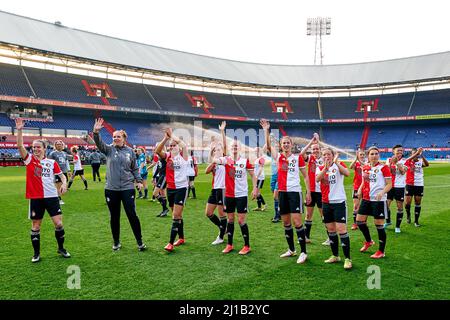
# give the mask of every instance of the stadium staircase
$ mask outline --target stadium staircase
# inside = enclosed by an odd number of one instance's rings
[[[364,127],[364,128],[361,139],[360,146],[361,149],[365,149],[367,144],[368,139],[370,131],[370,126],[366,124]]]

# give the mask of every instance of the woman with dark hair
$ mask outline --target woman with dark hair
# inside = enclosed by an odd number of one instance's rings
[[[349,171],[344,163],[339,160],[339,154],[334,152],[331,148],[323,148],[322,151],[323,164],[316,169],[317,173],[315,181],[320,182],[324,222],[326,226],[328,233],[332,255],[329,259],[325,260],[325,263],[335,263],[340,261],[339,254],[339,238],[340,238],[343,251],[345,258],[344,269],[352,269],[352,262],[350,256],[350,239],[347,230],[347,216],[346,195],[344,187],[344,177],[349,177]]]
[[[35,263],[40,261],[40,232],[42,220],[47,209],[55,227],[55,235],[58,245],[58,254],[68,259],[71,255],[64,247],[65,232],[62,222],[62,213],[58,197],[58,192],[54,183],[55,176],[58,176],[61,181],[61,185],[59,188],[59,194],[63,194],[67,191],[66,178],[56,161],[45,157],[46,145],[44,141],[40,140],[33,141],[32,146],[32,154],[28,153],[23,144],[23,139],[22,130],[24,126],[24,121],[20,118],[16,118],[17,140],[17,145],[21,156],[26,166],[26,198],[30,200],[29,207],[29,217],[32,221],[31,238],[34,254],[31,261]]]
[[[379,259],[385,257],[386,233],[384,226],[385,219],[387,215],[387,194],[392,187],[391,174],[389,167],[385,164],[379,162],[380,155],[377,147],[373,146],[368,149],[368,163],[362,167],[363,180],[358,191],[358,197],[362,199],[358,212],[356,220],[358,227],[364,236],[365,242],[359,252],[366,252],[369,248],[375,244],[371,237],[367,224],[367,217],[373,215],[379,238],[379,249],[370,258]]]
[[[94,140],[99,150],[106,155],[107,159],[105,195],[106,200],[110,213],[110,224],[114,243],[112,247],[114,251],[120,250],[121,246],[120,239],[120,218],[121,204],[122,202],[135,237],[139,251],[144,251],[146,247],[142,240],[141,227],[139,219],[136,213],[135,198],[135,189],[134,184],[136,181],[138,190],[143,190],[142,179],[137,166],[136,157],[133,149],[126,145],[127,133],[123,130],[118,130],[113,132],[113,143],[107,146],[101,139],[99,133],[103,126],[104,119],[100,118],[95,120],[93,131],[94,135]]]
[[[306,244],[306,236],[305,229],[302,222],[303,204],[302,188],[301,187],[299,173],[301,172],[305,182],[306,188],[306,203],[310,203],[311,199],[311,194],[309,188],[309,180],[304,159],[301,155],[293,153],[293,140],[288,136],[283,136],[280,141],[281,152],[273,148],[270,143],[270,123],[263,118],[260,123],[264,130],[268,152],[270,152],[272,157],[278,164],[278,180],[279,210],[285,229],[285,236],[289,247],[287,252],[284,253],[279,257],[284,258],[296,256],[292,223],[293,222],[301,248],[301,252],[296,262],[300,264],[305,263],[307,259]]]

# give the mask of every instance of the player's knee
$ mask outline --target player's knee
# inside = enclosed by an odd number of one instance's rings
[[[336,231],[340,234],[346,233],[347,231],[346,225],[343,223],[338,223],[340,224],[336,224],[335,233]]]
[[[32,229],[35,230],[40,230],[41,224],[41,220],[32,220]]]

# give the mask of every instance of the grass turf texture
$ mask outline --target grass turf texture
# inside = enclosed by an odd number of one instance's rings
[[[144,240],[148,247],[146,252],[138,252],[126,215],[122,209],[121,228],[122,251],[116,252],[111,251],[112,240],[109,224],[109,215],[103,194],[104,183],[93,183],[90,168],[86,166],[89,190],[84,192],[81,180],[77,177],[70,191],[64,196],[63,217],[66,233],[66,247],[73,256],[68,260],[56,255],[54,228],[47,213],[44,219],[41,231],[41,263],[31,264],[32,248],[29,235],[31,223],[27,218],[28,201],[24,199],[25,185],[25,168],[0,168],[0,208],[2,227],[0,234],[0,299],[243,299],[447,299],[450,287],[448,238],[449,230],[450,198],[448,194],[450,183],[450,164],[433,164],[425,170],[425,195],[422,203],[421,228],[406,224],[406,213],[403,221],[401,234],[395,234],[393,226],[388,228],[386,258],[376,261],[368,257],[378,248],[378,238],[372,218],[368,219],[371,233],[377,245],[364,254],[358,252],[364,238],[359,230],[351,231],[352,216],[351,187],[352,176],[346,179],[349,216],[348,226],[351,239],[351,251],[354,268],[350,271],[344,271],[342,262],[327,266],[323,261],[331,255],[330,248],[320,245],[327,237],[316,208],[311,236],[313,243],[307,246],[309,259],[305,265],[296,265],[296,258],[280,259],[279,255],[287,250],[282,223],[272,224],[273,206],[268,177],[262,192],[268,204],[267,212],[249,212],[248,218],[252,251],[247,257],[236,254],[244,243],[236,221],[234,241],[236,251],[227,255],[220,253],[225,245],[213,246],[209,244],[217,237],[218,229],[205,217],[204,209],[211,185],[211,176],[203,174],[204,166],[200,166],[200,175],[196,180],[197,200],[188,200],[184,215],[186,244],[169,254],[162,249],[168,241],[171,223],[170,217],[156,218],[161,209],[159,203],[136,199],[138,214],[140,218]],[[81,269],[81,290],[67,289],[67,267],[75,264]],[[367,268],[371,265],[378,265],[381,271],[381,290],[367,289]],[[394,225],[396,210],[392,203],[392,216]],[[250,202],[249,207],[254,208],[257,202]]]

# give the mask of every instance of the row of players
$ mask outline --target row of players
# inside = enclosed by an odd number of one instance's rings
[[[352,268],[350,253],[350,240],[346,228],[346,198],[343,180],[350,172],[331,148],[322,148],[322,157],[314,153],[307,158],[308,163],[316,163],[314,180],[320,187],[320,197],[316,189],[311,193],[309,177],[307,173],[304,154],[296,155],[292,153],[293,142],[287,135],[281,139],[278,148],[272,145],[269,132],[270,126],[268,121],[262,119],[261,124],[265,133],[267,150],[277,165],[278,212],[282,219],[289,248],[281,257],[296,256],[292,223],[296,231],[301,249],[297,262],[301,264],[307,260],[306,244],[307,236],[302,222],[303,202],[299,173],[304,177],[306,189],[306,203],[309,208],[320,200],[323,204],[323,220],[326,226],[333,255],[324,262],[331,263],[338,262],[338,240],[340,237],[345,257],[344,269]],[[206,171],[213,173],[213,188],[207,204],[207,215],[219,228],[220,232],[216,242],[221,243],[226,232],[228,241],[223,253],[230,253],[233,249],[234,221],[237,216],[245,244],[239,254],[247,254],[251,251],[249,229],[246,222],[248,187],[247,173],[252,177],[253,189],[251,193],[253,199],[258,197],[258,185],[253,166],[248,160],[240,156],[240,146],[238,140],[231,144],[231,155],[227,156],[226,138],[222,142],[211,145],[211,162]],[[97,119],[94,128],[94,139],[100,151],[107,155],[107,182],[105,190],[105,197],[110,211],[114,250],[120,250],[120,227],[119,222],[121,201],[123,204],[140,250],[145,250],[146,246],[142,241],[140,223],[135,211],[134,194],[134,182],[141,190],[142,182],[132,149],[125,145],[126,134],[121,130],[113,133],[113,144],[108,146],[101,141],[98,133],[103,126],[103,119]],[[55,234],[59,247],[58,252],[66,257],[71,257],[63,247],[64,237],[60,208],[53,180],[55,174],[63,181],[59,191],[64,194],[66,187],[66,180],[55,160],[46,159],[40,140],[33,142],[33,155],[29,155],[23,147],[21,131],[24,122],[19,118],[16,122],[18,133],[18,146],[27,168],[27,196],[30,200],[30,217],[33,221],[31,238],[35,252],[32,262],[39,261],[39,237],[40,225],[45,209],[50,213],[56,228]],[[371,258],[383,258],[386,240],[384,221],[387,214],[386,205],[387,193],[392,189],[391,171],[388,165],[379,164],[379,150],[373,147],[368,150],[368,163],[362,163],[361,157],[352,164],[360,163],[362,180],[357,192],[358,199],[362,199],[355,220],[366,240],[360,251],[367,251],[373,244],[366,222],[368,214],[374,216],[379,236],[380,248]],[[184,244],[183,210],[187,196],[188,181],[187,177],[188,153],[184,142],[173,135],[171,129],[166,129],[164,138],[158,145],[155,151],[166,163],[167,195],[173,218],[169,242],[164,249],[172,253],[174,247]],[[405,167],[414,162],[414,178],[419,182],[418,162],[427,165],[426,160],[420,159],[422,150],[418,149],[405,163]],[[407,190],[407,196],[416,195],[416,203],[421,198],[420,187]],[[320,143],[316,135],[304,150]],[[400,171],[398,161],[392,160],[393,164]],[[219,213],[219,218],[213,214],[217,206]],[[222,136],[226,125],[221,125]],[[312,220],[307,218],[307,227]]]

